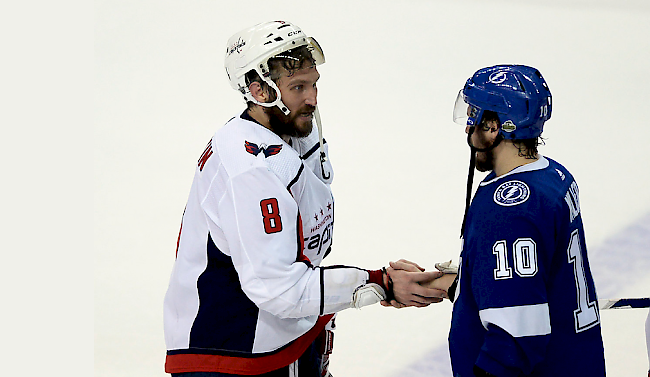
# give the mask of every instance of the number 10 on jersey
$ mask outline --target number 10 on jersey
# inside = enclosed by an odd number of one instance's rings
[[[589,293],[584,263],[581,250],[580,239],[578,230],[574,230],[571,235],[567,251],[568,263],[572,265],[575,285],[577,307],[574,311],[575,329],[576,333],[586,330],[600,323],[596,300],[589,301]],[[515,263],[514,269],[519,277],[533,277],[538,273],[536,243],[530,238],[519,238],[513,244],[513,259]],[[500,280],[513,278],[513,270],[509,265],[506,241],[502,240],[495,243],[492,251],[496,258],[496,267],[494,271],[494,280]]]

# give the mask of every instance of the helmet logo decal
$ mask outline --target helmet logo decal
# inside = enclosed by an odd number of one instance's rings
[[[501,127],[503,131],[507,132],[511,132],[515,131],[517,127],[516,126],[511,120],[508,120],[504,122]]]
[[[246,42],[240,38],[234,44],[228,47],[226,52],[228,56],[235,52],[240,53],[241,53],[242,48],[246,45]]]
[[[506,72],[504,71],[499,71],[494,73],[489,76],[489,82],[492,83],[496,84],[500,84],[506,81],[507,77]]]
[[[502,206],[514,206],[526,202],[530,195],[530,190],[526,183],[516,180],[503,183],[495,190],[494,197],[494,202]]]

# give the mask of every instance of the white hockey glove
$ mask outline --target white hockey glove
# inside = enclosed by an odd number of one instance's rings
[[[385,290],[379,285],[375,283],[368,283],[358,287],[353,294],[352,307],[359,309],[365,306],[370,305],[381,302],[383,300],[385,300],[386,296]]]
[[[439,271],[440,271],[446,274],[457,274],[458,272],[458,266],[454,265],[451,260],[449,261],[435,264],[435,268]]]
[[[368,270],[369,278],[365,284],[360,286],[354,291],[351,306],[357,309],[380,302],[384,300],[392,299],[392,282],[388,276],[388,287],[384,287],[384,281],[383,276],[387,273],[385,267],[380,270]]]

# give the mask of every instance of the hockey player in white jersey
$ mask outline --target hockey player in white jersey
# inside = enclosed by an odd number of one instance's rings
[[[577,183],[567,169],[555,161],[538,153],[537,148],[544,124],[551,117],[551,93],[545,80],[536,68],[518,65],[500,65],[479,70],[468,80],[458,96],[453,120],[465,126],[472,155],[468,180],[468,205],[474,167],[480,171],[490,172],[480,184],[466,212],[462,234],[463,239],[457,278],[448,291],[454,303],[449,344],[453,372],[456,377],[482,376],[514,377],[519,376],[605,376],[605,364],[596,291],[588,260]],[[429,285],[444,288],[443,282],[451,283],[452,274]]]
[[[335,204],[330,187],[334,173],[327,156],[327,144],[321,135],[317,104],[318,65],[325,61],[319,44],[290,22],[276,21],[257,25],[234,35],[228,42],[225,54],[225,69],[232,87],[241,93],[247,103],[247,109],[234,117],[215,133],[198,161],[178,240],[176,258],[164,304],[164,322],[167,351],[165,369],[175,377],[248,375],[317,377],[328,375],[327,360],[332,344],[332,319],[335,313],[348,308],[357,308],[384,301],[410,306],[423,306],[440,301],[441,292],[417,283],[439,277],[439,272],[371,270],[348,266],[323,266],[322,262],[332,249]]]

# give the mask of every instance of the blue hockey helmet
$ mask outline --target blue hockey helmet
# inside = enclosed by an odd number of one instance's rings
[[[525,139],[534,139],[541,135],[544,123],[551,117],[552,104],[550,91],[546,82],[539,71],[534,68],[522,65],[499,65],[478,70],[467,82],[463,89],[459,92],[454,109],[454,122],[472,127],[479,124],[486,110],[496,112],[501,126],[499,133],[506,139],[516,140]]]

